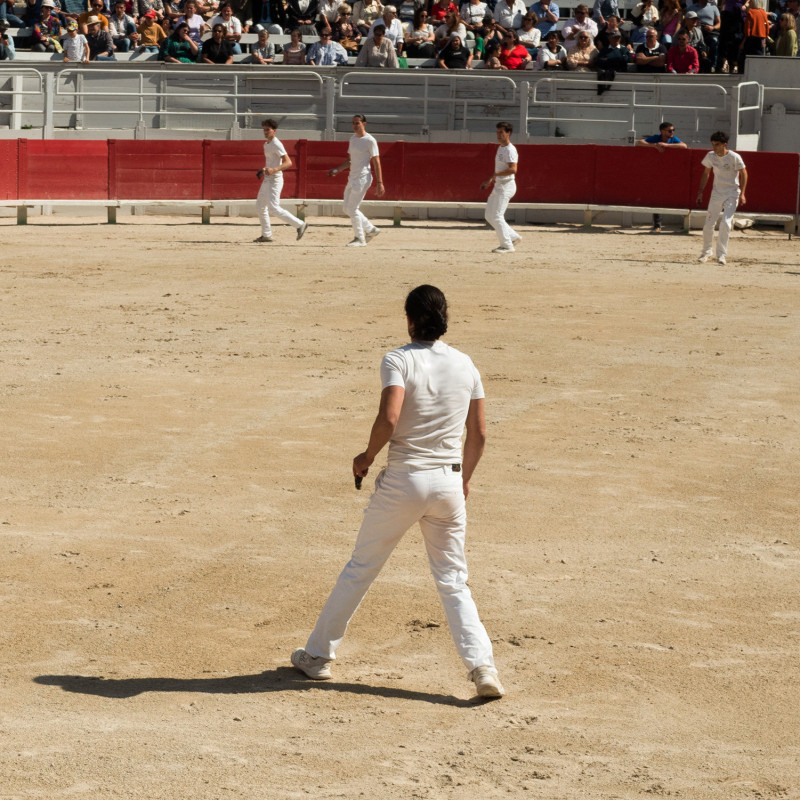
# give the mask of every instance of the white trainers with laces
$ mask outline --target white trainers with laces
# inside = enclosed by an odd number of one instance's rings
[[[314,657],[310,655],[302,648],[297,648],[291,655],[290,659],[293,666],[302,672],[309,678],[313,680],[329,680],[332,676],[330,667],[331,661],[320,657]]]
[[[698,259],[699,264],[700,263],[706,263],[710,257],[710,253],[703,253]]]
[[[497,247],[492,250],[493,253],[508,253],[515,252],[515,248],[512,246],[504,246],[502,245]]]
[[[267,236],[263,235],[253,240],[255,241],[253,242],[261,243],[272,242],[273,240],[271,236]]]
[[[726,263],[726,256],[724,255],[720,255],[717,260],[720,265],[725,265]]]
[[[366,247],[366,241],[355,238],[346,245],[349,247]]]
[[[478,697],[497,698],[504,696],[505,691],[496,673],[491,667],[485,666],[474,668],[470,674],[470,678],[475,684]]]
[[[308,228],[308,223],[304,222],[297,230],[297,234],[296,239],[299,241],[304,235]]]
[[[366,232],[365,237],[365,242],[369,242],[376,237],[382,232],[379,228],[375,227],[371,232]]]

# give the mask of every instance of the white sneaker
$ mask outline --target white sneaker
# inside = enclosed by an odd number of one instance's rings
[[[304,222],[297,230],[297,238],[298,242],[302,238],[306,231],[308,227],[308,223]]]
[[[291,655],[290,659],[293,666],[304,673],[307,677],[313,680],[329,680],[332,676],[330,666],[330,660],[319,657],[314,657],[310,655],[302,648],[297,648]]]
[[[271,236],[266,236],[262,235],[254,240],[254,242],[261,243],[272,242],[273,240]]]
[[[369,242],[376,237],[382,232],[379,228],[375,227],[372,231],[365,233],[365,242]]]
[[[366,247],[366,241],[359,239],[355,238],[346,245],[349,247]]]
[[[506,246],[502,245],[497,247],[492,250],[493,253],[508,253],[515,252],[515,248],[512,246]]]
[[[717,260],[720,265],[725,265],[726,263],[726,256],[724,255],[720,255]]]
[[[505,692],[496,673],[489,666],[482,666],[474,669],[470,674],[470,679],[475,683],[478,696],[492,698],[498,698],[504,696]]]
[[[698,258],[698,262],[701,263],[705,263],[709,260],[710,256],[710,253],[704,253]]]

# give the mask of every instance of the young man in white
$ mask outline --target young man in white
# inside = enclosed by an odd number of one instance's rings
[[[701,163],[705,168],[701,180],[697,196],[697,205],[701,206],[704,191],[709,178],[713,170],[713,188],[709,201],[707,215],[703,230],[703,249],[698,262],[705,263],[711,255],[715,223],[721,214],[717,244],[717,259],[720,264],[726,263],[728,241],[734,214],[739,205],[744,205],[746,201],[745,191],[748,179],[748,174],[741,156],[727,147],[728,137],[726,133],[719,131],[711,135],[712,150],[706,155]]]
[[[279,124],[273,119],[267,119],[262,121],[262,127],[266,141],[264,145],[265,167],[257,172],[262,181],[256,203],[261,225],[261,236],[254,241],[259,242],[272,242],[270,212],[294,227],[297,232],[297,240],[301,240],[309,225],[280,206],[280,197],[283,186],[282,171],[291,167],[292,162],[281,142],[275,135]]]
[[[382,231],[374,225],[360,211],[359,207],[372,183],[372,169],[374,169],[377,184],[376,193],[379,198],[385,193],[383,181],[378,145],[375,139],[366,132],[366,116],[359,114],[351,118],[354,134],[349,141],[348,156],[345,162],[329,171],[329,176],[333,177],[343,170],[349,168],[350,174],[343,198],[343,209],[345,214],[350,217],[355,238],[347,245],[353,247],[362,247]]]
[[[513,128],[509,122],[499,122],[497,126],[497,140],[500,145],[496,151],[494,174],[480,185],[483,190],[494,184],[486,206],[485,219],[494,228],[500,245],[491,252],[497,253],[515,252],[514,244],[522,237],[507,224],[504,217],[508,204],[516,192],[515,177],[518,165],[518,153],[510,140]]]
[[[365,451],[354,457],[352,469],[357,489],[382,448],[389,443],[387,467],[378,474],[351,558],[341,573],[305,646],[292,652],[291,663],[311,679],[326,680],[332,678],[330,666],[350,620],[404,532],[419,522],[431,569],[455,645],[479,696],[496,698],[505,694],[494,664],[492,646],[468,587],[465,553],[466,507],[472,475],[481,457],[485,443],[484,391],[479,373],[469,357],[439,340],[447,330],[447,302],[442,292],[434,286],[422,285],[410,292],[405,302],[406,322],[411,342],[385,355],[380,368],[382,387],[379,408]],[[461,436],[466,426],[466,437],[462,453]]]

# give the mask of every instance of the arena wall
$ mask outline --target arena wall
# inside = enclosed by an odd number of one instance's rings
[[[81,141],[19,139],[0,142],[0,157],[13,168],[0,172],[0,197],[7,200],[118,200],[144,199],[253,200],[260,185],[255,173],[263,164],[262,143],[255,141],[161,141],[105,140]],[[647,148],[588,145],[518,145],[520,162],[515,203],[588,204],[606,206],[693,208],[706,148],[661,153]],[[486,199],[479,186],[493,166],[495,144],[439,144],[397,141],[380,145],[388,201],[480,202]],[[283,141],[294,164],[285,174],[284,199],[340,200],[347,175],[329,178],[326,172],[346,158],[347,143],[300,140]],[[744,154],[750,177],[747,189],[747,213],[799,214],[800,154],[753,152]],[[69,162],[93,164],[77,182]]]

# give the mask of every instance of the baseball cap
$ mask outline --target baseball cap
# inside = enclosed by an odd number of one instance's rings
[[[698,16],[696,12],[692,11],[688,11],[685,15],[686,20],[687,19],[694,19],[698,18]]]
[[[146,13],[142,16],[153,19],[157,18],[157,15],[155,11],[151,9]]]

